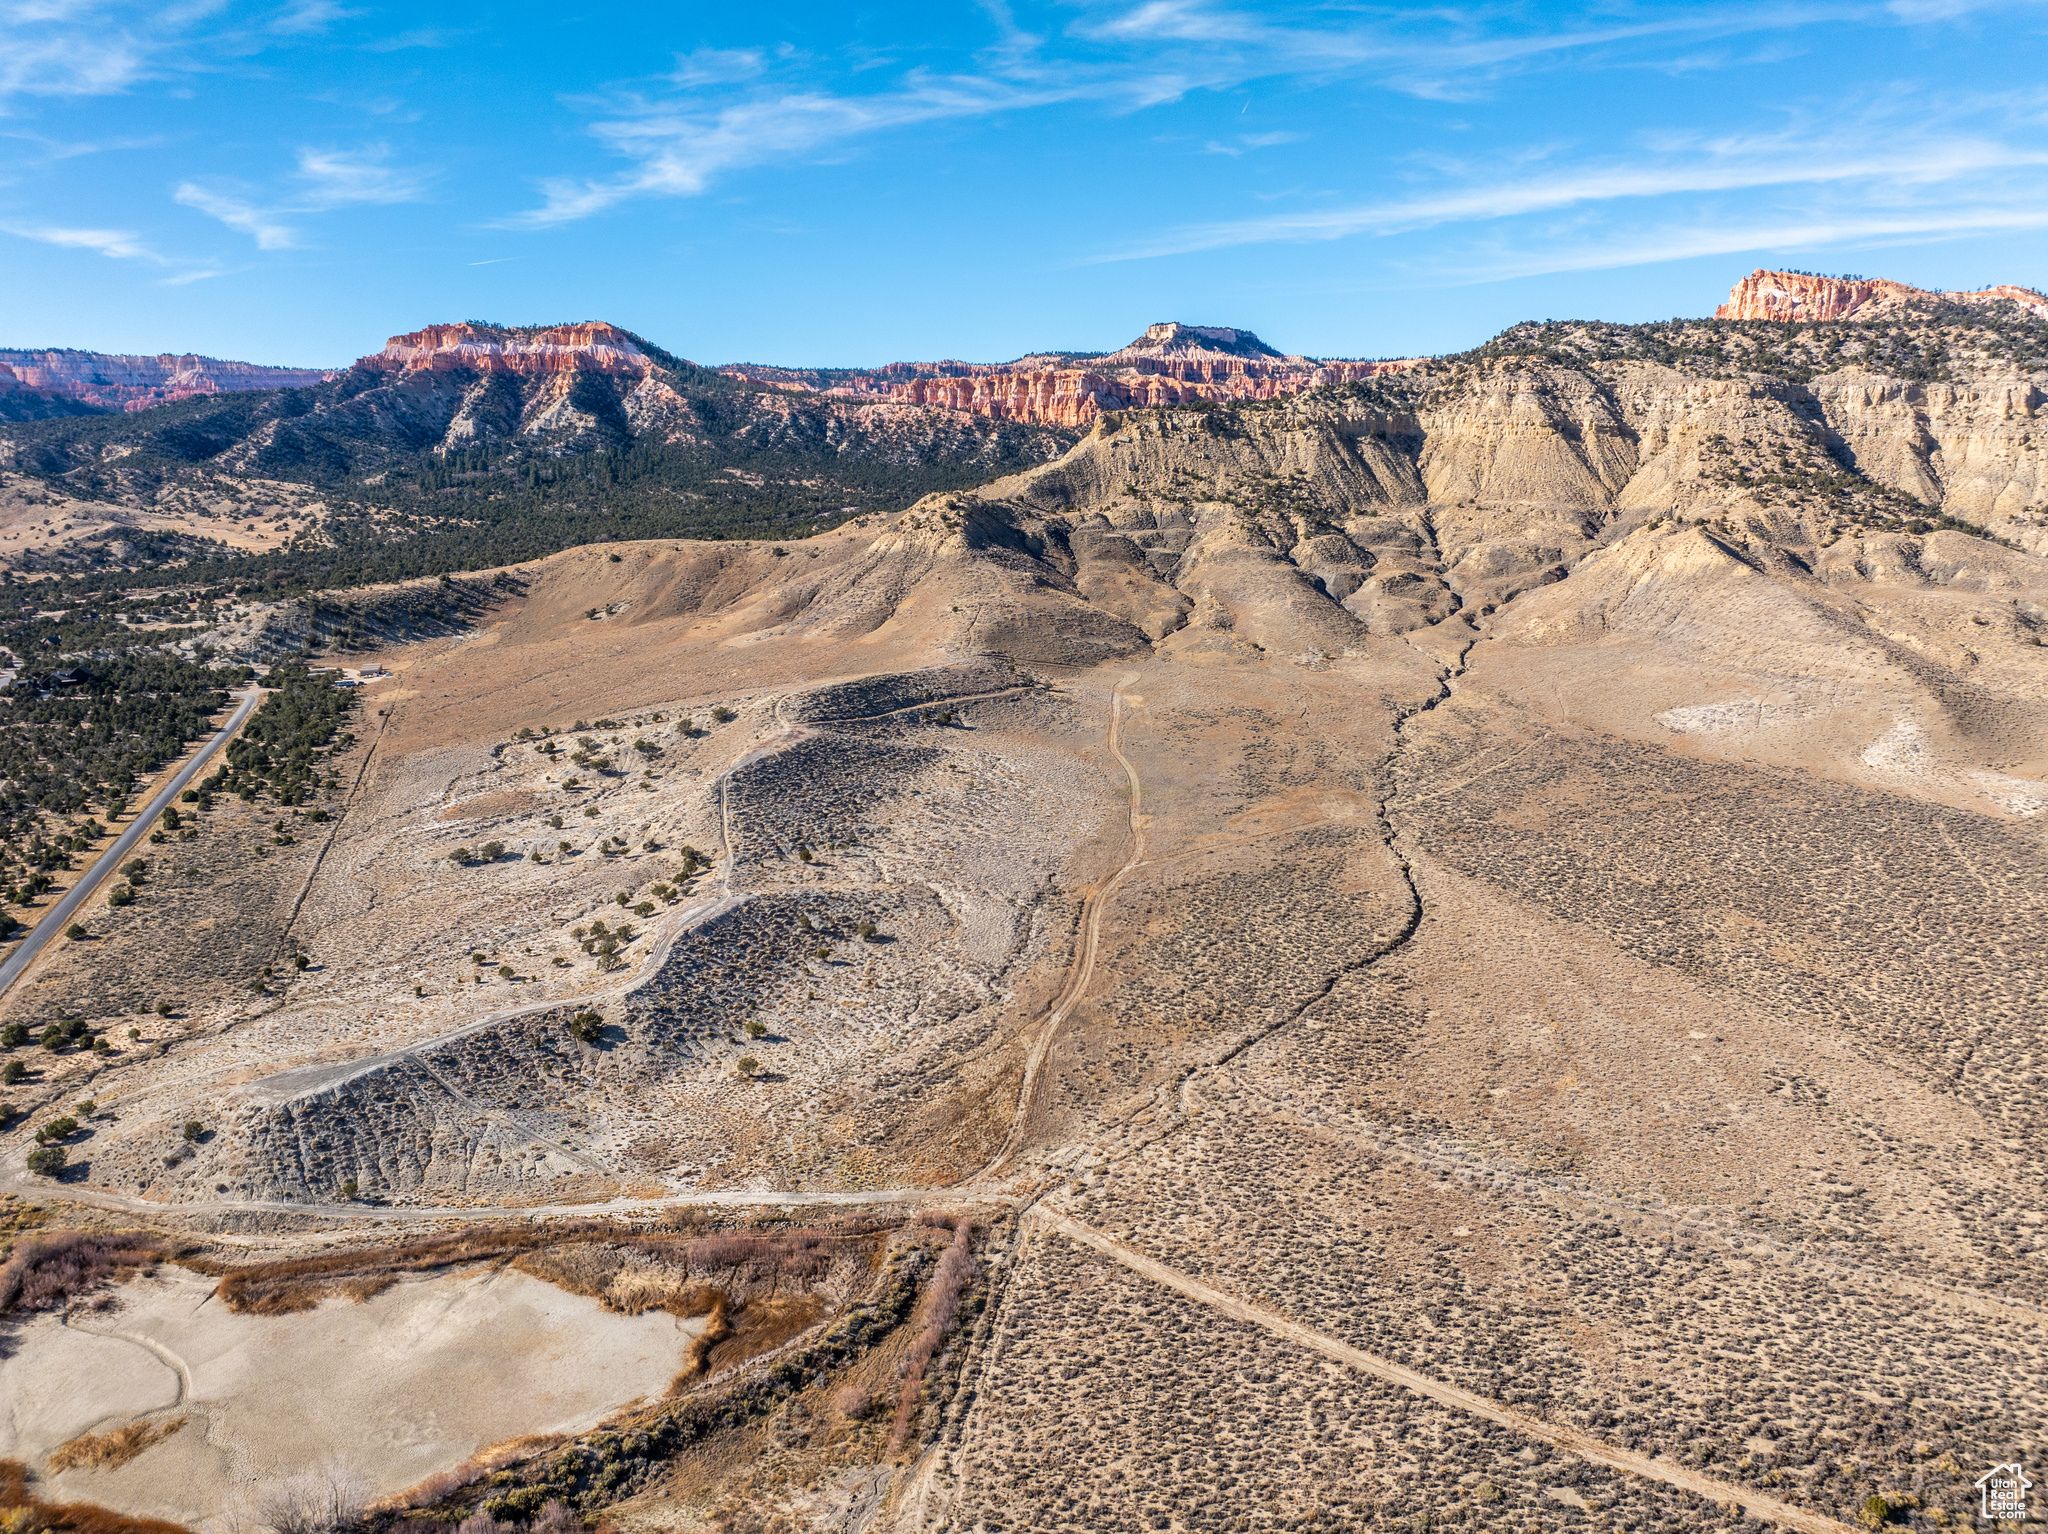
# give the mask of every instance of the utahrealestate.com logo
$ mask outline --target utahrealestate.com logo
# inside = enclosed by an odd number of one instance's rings
[[[2033,1483],[2025,1477],[2021,1463],[2016,1462],[1994,1466],[1975,1482],[1981,1496],[1982,1516],[1989,1520],[2004,1521],[2025,1521],[2027,1493]]]

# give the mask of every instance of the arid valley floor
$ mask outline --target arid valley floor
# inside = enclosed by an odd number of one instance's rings
[[[328,789],[299,806],[226,795],[148,847],[131,904],[97,902],[0,1005],[29,1037],[82,1017],[112,1049],[13,1050],[8,1357],[0,1365],[0,1449],[35,1475],[33,1496],[226,1533],[281,1524],[278,1498],[351,1488],[372,1526],[728,1530],[1600,1530],[1980,1528],[1978,1476],[2048,1445],[2048,848],[2048,394],[2038,373],[1909,386],[1843,365],[1794,396],[1737,368],[1580,356],[1555,337],[1404,386],[1105,416],[1055,462],[792,540],[596,543],[482,573],[489,600],[446,632],[331,657],[366,678]],[[27,1171],[35,1130],[62,1111],[80,1120],[61,1182]],[[27,1260],[57,1226],[80,1229],[69,1290]]]

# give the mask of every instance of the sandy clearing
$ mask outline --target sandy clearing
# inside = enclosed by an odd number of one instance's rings
[[[525,1434],[579,1429],[618,1405],[665,1390],[679,1368],[688,1339],[704,1325],[657,1311],[629,1318],[510,1269],[404,1283],[362,1304],[332,1299],[313,1311],[284,1317],[237,1316],[212,1298],[213,1281],[168,1268],[120,1291],[122,1303],[112,1313],[37,1317],[19,1332],[14,1354],[0,1370],[0,1454],[36,1461],[81,1431],[105,1431],[146,1414],[189,1415],[187,1427],[117,1471],[75,1470],[53,1479],[58,1494],[213,1529],[268,1483],[333,1462],[355,1470],[376,1495],[402,1489],[492,1443]]]

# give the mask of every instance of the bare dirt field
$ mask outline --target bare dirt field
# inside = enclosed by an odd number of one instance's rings
[[[266,1487],[333,1467],[377,1496],[392,1494],[493,1444],[528,1435],[573,1432],[636,1397],[660,1396],[680,1370],[690,1338],[706,1325],[661,1311],[625,1316],[516,1271],[405,1282],[359,1302],[342,1298],[290,1315],[244,1315],[212,1302],[213,1280],[168,1269],[124,1288],[120,1306],[104,1314],[41,1317],[20,1332],[0,1385],[7,1439],[0,1454],[37,1458],[79,1437],[136,1421],[179,1427],[128,1464],[110,1469],[79,1467],[52,1478],[54,1494],[199,1526],[225,1527],[223,1515],[259,1518]]]

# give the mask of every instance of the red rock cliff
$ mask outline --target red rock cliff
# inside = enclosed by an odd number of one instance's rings
[[[1080,428],[1107,411],[1195,402],[1274,398],[1323,384],[1347,382],[1414,366],[1417,359],[1325,362],[1279,353],[1246,330],[1157,323],[1123,349],[1102,355],[1040,354],[1003,364],[972,364],[956,361],[891,364],[883,368],[834,374],[824,393],[874,397],[992,417]],[[775,370],[735,367],[724,371],[783,388],[803,387]]]
[[[1717,307],[1716,318],[1737,320],[1814,321],[1870,318],[1886,312],[1941,302],[1980,304],[2011,300],[2048,319],[2048,295],[2023,287],[2003,284],[1982,290],[1939,293],[1884,279],[1822,277],[1810,274],[1757,269],[1734,286],[1728,302]]]
[[[502,328],[464,323],[435,325],[390,339],[382,351],[362,359],[358,365],[400,372],[468,370],[532,376],[579,371],[643,376],[656,366],[630,333],[602,321],[570,325],[539,328]]]
[[[105,409],[138,410],[177,399],[228,392],[311,385],[333,375],[327,370],[272,367],[187,354],[129,355],[66,349],[0,350],[0,373],[12,378],[16,387],[79,400]]]

